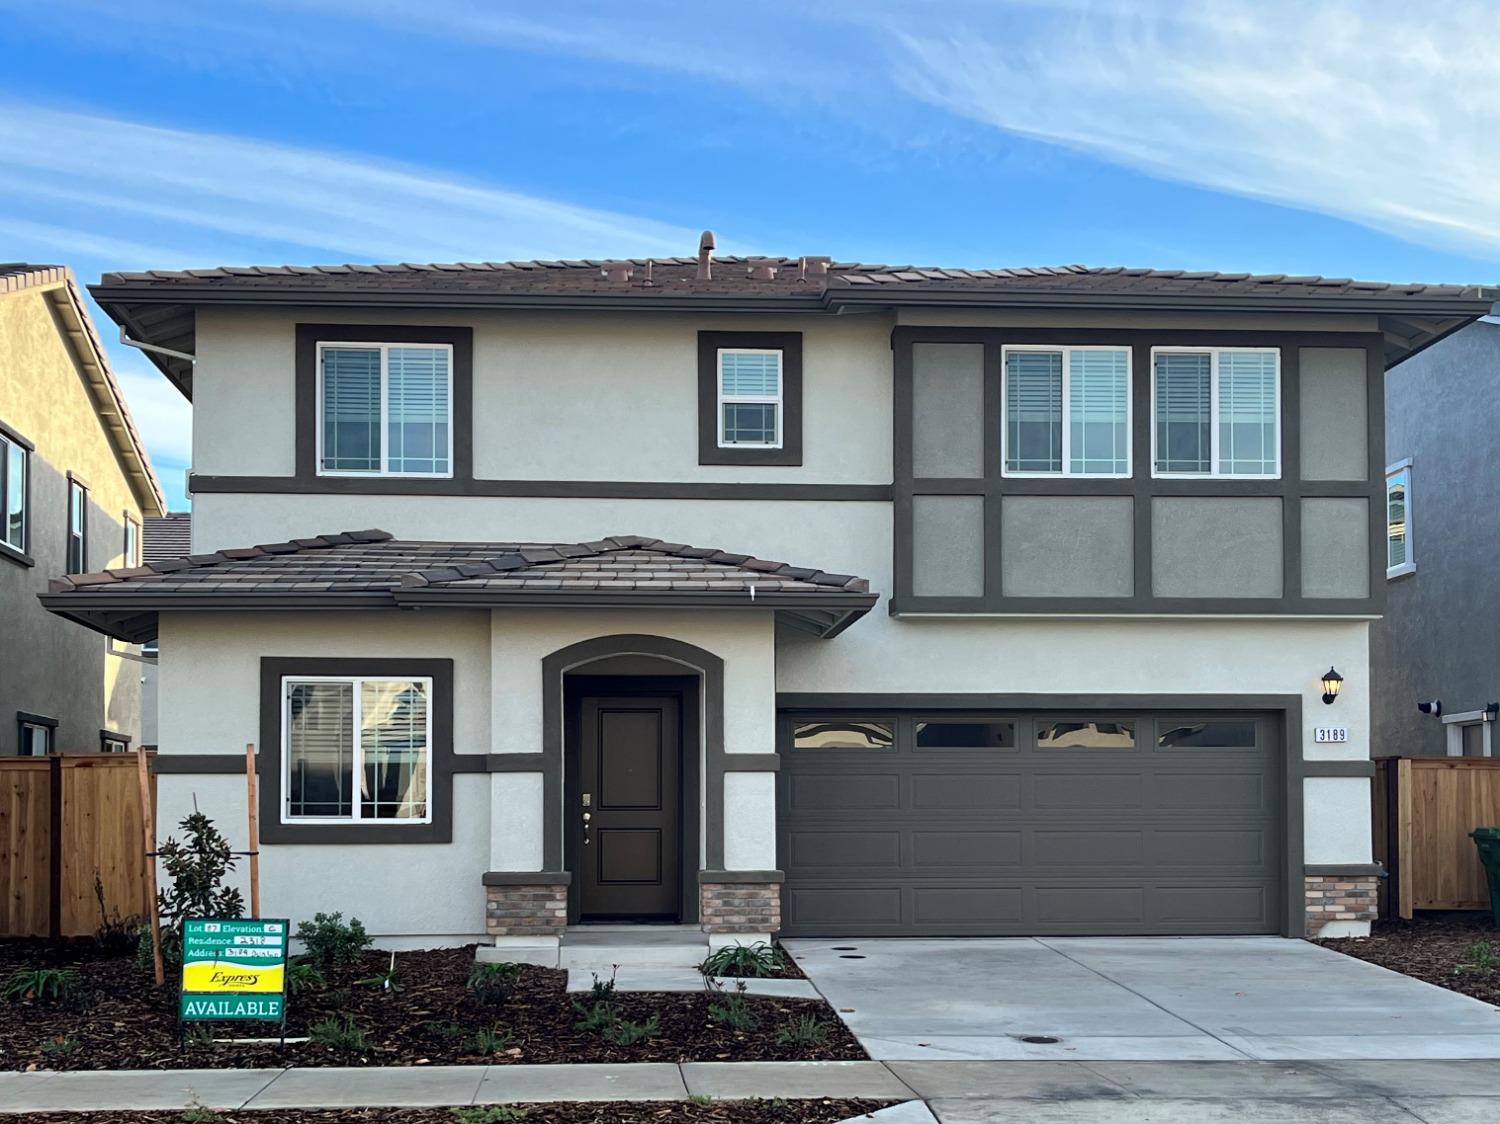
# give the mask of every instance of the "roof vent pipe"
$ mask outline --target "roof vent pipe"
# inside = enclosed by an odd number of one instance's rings
[[[611,261],[604,264],[601,270],[604,277],[610,282],[629,282],[632,276],[631,263],[620,261]]]
[[[697,280],[712,280],[712,253],[716,246],[715,236],[711,230],[705,230],[700,237],[698,257]]]
[[[748,275],[754,280],[773,280],[777,272],[777,266],[769,259],[756,259],[749,263],[747,270]]]
[[[832,259],[827,256],[810,256],[802,258],[802,264],[806,277],[814,277],[819,278],[827,276]]]

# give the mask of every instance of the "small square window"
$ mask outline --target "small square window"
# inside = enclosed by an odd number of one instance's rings
[[[871,750],[890,749],[894,744],[894,727],[888,722],[841,719],[798,722],[795,728],[793,742],[795,749],[848,750]]]
[[[124,753],[129,751],[131,741],[128,737],[106,730],[100,730],[100,751],[107,753]]]
[[[705,465],[744,465],[793,466],[802,464],[802,334],[793,332],[732,332],[706,331],[698,333],[698,411],[699,463]]]
[[[56,731],[58,724],[57,720],[39,715],[21,712],[17,714],[18,728],[18,753],[22,756],[45,756],[56,751]]]
[[[1036,743],[1038,749],[1132,749],[1135,745],[1135,723],[1131,721],[1079,720],[1038,722],[1036,730]]]

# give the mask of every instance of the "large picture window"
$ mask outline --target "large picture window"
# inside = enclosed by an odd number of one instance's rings
[[[0,546],[22,555],[28,554],[28,518],[30,447],[0,426]]]
[[[1061,475],[1121,477],[1130,476],[1130,352],[1127,348],[1012,346],[1003,349],[1003,433],[1004,475]]]
[[[1162,348],[1153,349],[1153,474],[1157,476],[1244,477],[1275,478],[1280,474],[1280,373],[1278,349]]]
[[[318,349],[318,473],[326,475],[451,476],[453,451],[451,414],[453,353],[450,345],[345,343],[320,343]]]
[[[389,821],[431,823],[432,725],[432,682],[431,678],[290,676],[282,679],[283,823]]]

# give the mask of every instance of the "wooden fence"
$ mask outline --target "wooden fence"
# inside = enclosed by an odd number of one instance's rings
[[[144,918],[149,904],[137,756],[133,754],[73,753],[39,757],[0,757],[0,937],[93,935],[102,921],[95,880],[102,886],[105,912],[111,917]]]
[[[1382,891],[1382,915],[1411,918],[1414,910],[1474,910],[1490,908],[1486,876],[1469,833],[1476,827],[1500,826],[1500,758],[1420,758],[1395,757],[1376,760],[1377,774],[1372,790],[1375,858],[1386,866],[1392,876]]]

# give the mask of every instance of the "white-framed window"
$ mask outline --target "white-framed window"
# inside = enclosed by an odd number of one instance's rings
[[[1158,347],[1152,349],[1152,474],[1156,477],[1225,477],[1275,479],[1280,477],[1280,350],[1275,348],[1222,348]]]
[[[100,751],[106,753],[124,753],[129,752],[129,738],[108,730],[100,730]]]
[[[318,474],[328,476],[386,476],[447,477],[452,475],[453,441],[451,413],[453,350],[448,344],[389,344],[322,342],[318,346]]]
[[[127,512],[123,518],[124,530],[123,553],[123,565],[128,568],[138,567],[141,563],[140,552],[140,524]]]
[[[1131,475],[1131,353],[1128,347],[1099,346],[1006,345],[1002,351],[1002,474],[1011,477],[1060,475],[1089,477],[1122,478]]]
[[[87,504],[88,489],[78,480],[70,477],[68,491],[68,525],[66,571],[69,575],[87,572],[88,555],[87,544],[88,533]]]
[[[781,349],[718,348],[718,447],[723,448],[759,448],[778,449],[782,447],[783,413],[783,355]]]
[[[431,822],[432,716],[432,682],[431,678],[290,676],[282,678],[282,824],[367,822],[423,824]]]
[[[0,429],[0,544],[22,555],[28,554],[28,516],[30,449],[24,444]]]
[[[57,720],[20,711],[17,715],[18,725],[18,752],[20,756],[46,756],[55,751]]]
[[[1387,467],[1385,485],[1387,532],[1387,579],[1414,572],[1416,568],[1413,548],[1411,484],[1412,460],[1408,458]]]

